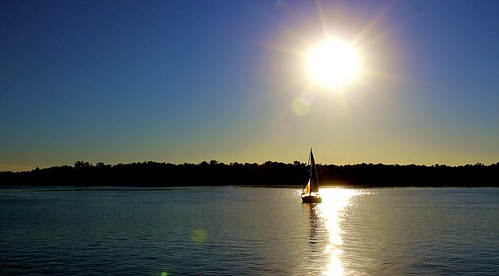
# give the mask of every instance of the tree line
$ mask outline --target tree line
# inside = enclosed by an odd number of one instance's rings
[[[305,185],[308,179],[309,171],[307,164],[296,161],[290,164],[286,163],[268,161],[262,164],[252,163],[235,163],[225,164],[212,159],[210,162],[204,161],[198,164],[185,163],[181,164],[163,163],[151,161],[112,165],[100,162],[95,164],[83,161],[78,161],[72,166],[66,165],[21,172],[0,172],[0,185],[4,186],[27,185],[33,186],[42,185],[84,186],[143,186],[156,187],[169,186],[234,185],[289,186]],[[479,163],[472,165],[455,166],[439,165],[395,165],[375,164],[337,165],[317,164],[320,185],[324,186],[331,185],[338,185],[358,187],[397,187],[418,186],[445,187],[449,186],[458,187],[499,187],[499,162],[491,165],[486,165]]]

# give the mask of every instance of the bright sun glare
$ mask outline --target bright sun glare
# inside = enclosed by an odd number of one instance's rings
[[[359,69],[359,58],[354,46],[336,39],[335,40],[331,40],[327,40],[316,46],[311,48],[308,53],[308,70],[313,83],[319,85],[331,88],[337,88],[342,86],[352,80],[358,75]]]

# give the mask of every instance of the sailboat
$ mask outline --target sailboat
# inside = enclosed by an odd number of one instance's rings
[[[320,203],[322,202],[322,198],[320,194],[319,193],[319,184],[318,180],[317,171],[313,154],[312,149],[310,149],[309,163],[310,167],[310,176],[309,180],[307,184],[303,190],[301,195],[303,204],[304,203]]]

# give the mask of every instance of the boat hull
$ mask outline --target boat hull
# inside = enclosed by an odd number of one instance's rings
[[[320,195],[316,195],[306,194],[301,196],[302,198],[302,202],[305,203],[322,203],[322,197]]]

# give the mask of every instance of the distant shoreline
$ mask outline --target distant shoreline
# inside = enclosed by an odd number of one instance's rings
[[[213,160],[209,162],[204,161],[198,164],[178,164],[151,162],[110,165],[101,163],[93,164],[81,161],[76,162],[74,166],[60,166],[23,172],[0,172],[0,186],[87,186],[100,187],[107,186],[130,187],[171,187],[194,186],[267,186],[271,187],[288,186],[302,187],[308,180],[308,168],[306,164],[296,161],[291,164],[268,161],[262,164],[252,163],[234,163],[226,164]],[[363,187],[369,188],[380,187],[499,187],[499,162],[491,165],[481,164],[458,166],[435,165],[431,166],[421,165],[395,165],[373,164],[339,165],[317,165],[319,176],[319,180],[322,186]]]

